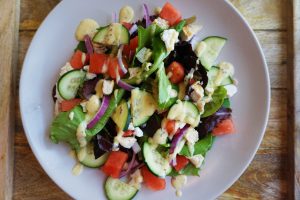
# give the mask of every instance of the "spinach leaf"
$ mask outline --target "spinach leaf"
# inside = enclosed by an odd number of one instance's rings
[[[178,172],[173,168],[171,172],[167,175],[169,176],[173,176],[172,177],[180,175],[195,176],[199,176],[199,174],[200,168],[196,168],[192,163],[189,163],[186,167]]]
[[[61,142],[65,142],[69,143],[72,149],[79,149],[80,145],[77,139],[76,132],[77,132],[77,128],[82,121],[84,120],[85,116],[80,106],[77,106],[68,112],[61,112],[54,120],[51,125],[50,130],[50,139],[55,143]],[[69,115],[72,111],[74,114],[74,116],[72,120],[69,119]]]
[[[206,104],[204,108],[205,112],[201,115],[202,118],[207,117],[213,114],[218,111],[221,107],[223,103],[225,98],[226,98],[227,93],[226,89],[222,86],[219,86],[215,91],[212,96],[212,101]]]
[[[183,20],[181,21],[175,26],[174,27],[175,30],[180,33],[185,25],[186,24],[186,20]]]
[[[74,50],[75,53],[78,49],[79,50],[82,52],[87,53],[87,48],[86,50],[85,42],[84,41],[80,41],[77,46]]]
[[[231,104],[229,98],[225,98],[223,103],[222,107],[227,108],[231,108]]]
[[[209,134],[204,138],[195,143],[194,148],[194,153],[193,155],[196,155],[201,154],[204,158],[206,154],[210,149],[214,141],[214,136],[211,135],[213,134]],[[187,157],[193,156],[190,154],[190,152],[187,145],[184,145],[184,146],[179,154]]]

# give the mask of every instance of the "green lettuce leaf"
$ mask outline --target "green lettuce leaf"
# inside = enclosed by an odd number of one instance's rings
[[[180,33],[185,25],[186,24],[186,20],[183,20],[181,21],[175,26],[174,27],[175,30]]]
[[[230,98],[225,98],[223,103],[222,107],[227,108],[231,108],[231,103],[229,99]]]
[[[171,98],[168,92],[168,88],[171,87],[177,91],[178,93],[178,86],[172,85],[167,76],[165,72],[165,68],[163,66],[159,68],[157,72],[158,84],[158,109],[162,111],[165,110],[175,103],[177,99],[177,97],[173,98]]]
[[[195,154],[191,155],[187,145],[184,145],[184,146],[180,152],[179,155],[182,155],[188,157],[192,157],[190,156],[201,154],[204,158],[206,154],[210,149],[211,148],[214,141],[214,136],[211,135],[213,134],[209,134],[204,138],[195,143],[194,148],[194,153]]]
[[[204,108],[204,112],[201,116],[202,118],[207,117],[213,114],[219,110],[223,103],[225,98],[226,98],[227,94],[227,90],[222,86],[219,86],[214,92],[212,96],[212,101],[206,104]]]
[[[79,149],[80,145],[77,139],[77,138],[76,134],[78,125],[85,119],[85,115],[82,110],[81,106],[77,106],[68,112],[61,112],[53,121],[50,128],[50,138],[54,143],[63,142],[69,143],[72,149]],[[72,120],[69,119],[69,116],[70,112],[74,112],[74,116]]]

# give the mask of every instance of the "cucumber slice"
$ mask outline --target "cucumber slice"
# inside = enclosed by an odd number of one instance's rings
[[[211,36],[204,39],[203,42],[205,42],[206,46],[206,47],[203,53],[201,54],[200,59],[202,65],[208,70],[211,68],[219,54],[221,50],[225,44],[227,40],[226,38],[215,36]]]
[[[216,77],[219,72],[219,68],[214,66],[208,71],[208,75],[209,81],[213,81],[212,82],[214,81]],[[221,84],[219,85],[223,86],[233,84],[233,81],[231,77],[229,76],[225,76],[227,77],[223,77],[222,80]]]
[[[105,187],[104,185],[106,195],[109,200],[129,200],[133,199],[138,192],[138,189],[121,181],[121,180],[110,177],[108,177],[105,183]]]
[[[149,93],[139,89],[137,88],[131,91],[131,111],[133,124],[135,127],[139,126],[143,124],[152,116],[156,109],[156,103],[152,95]]]
[[[58,91],[60,95],[63,99],[68,100],[75,98],[77,94],[79,88],[86,75],[86,73],[82,70],[73,70],[64,74],[58,81],[57,85]]]
[[[155,175],[163,178],[167,175],[172,171],[172,168],[168,160],[163,157],[155,148],[155,147],[146,142],[143,145],[143,154],[145,161],[146,164],[150,171]]]
[[[99,43],[106,45],[112,45],[117,46],[123,44],[128,44],[130,39],[130,35],[129,32],[126,27],[119,23],[113,23],[105,27],[99,29],[97,33],[95,35],[92,42]]]
[[[130,122],[131,121],[131,117],[128,106],[127,102],[123,100],[120,104],[116,109],[112,115],[111,117],[114,122],[116,123],[117,127],[119,127],[120,130],[127,130]]]
[[[96,159],[95,158],[94,154],[93,145],[92,143],[88,143],[87,146],[84,147],[79,150],[77,154],[77,157],[80,163],[87,167],[94,168],[98,168],[102,165],[104,164],[107,159],[108,155],[108,153],[103,154],[102,156]]]
[[[199,126],[198,125],[200,121],[200,115],[197,107],[192,102],[186,101],[177,101],[177,103],[172,106],[169,111],[167,118],[171,120],[176,120],[189,124],[193,127]]]

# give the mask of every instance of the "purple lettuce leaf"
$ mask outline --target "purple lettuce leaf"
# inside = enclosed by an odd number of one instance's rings
[[[229,108],[221,107],[217,112],[210,116],[205,118],[201,118],[201,122],[198,127],[196,127],[197,132],[198,130],[199,135],[199,139],[201,139],[203,138],[214,129],[217,124],[222,121],[231,117],[232,110]]]

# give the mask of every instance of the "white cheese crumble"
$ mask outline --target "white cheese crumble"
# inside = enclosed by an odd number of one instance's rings
[[[191,40],[194,35],[196,35],[201,29],[203,27],[197,24],[189,24],[185,26],[184,26],[181,33],[181,37],[183,41],[187,41]]]
[[[227,96],[230,97],[234,96],[237,92],[238,90],[236,86],[232,84],[229,85],[224,86],[224,88],[225,88],[227,92]]]
[[[77,129],[76,135],[77,137],[77,139],[80,145],[80,147],[82,147],[86,146],[87,142],[85,138],[86,137],[86,133],[85,133],[87,126],[86,121],[82,121],[79,125]]]
[[[174,29],[167,29],[169,30],[164,30],[164,31],[161,35],[161,39],[164,41],[167,51],[170,52],[174,50],[175,44],[176,43],[180,40],[178,40],[179,33]]]
[[[134,173],[130,175],[130,179],[129,184],[130,185],[136,188],[136,189],[140,189],[141,188],[141,184],[143,181],[143,175],[142,177],[141,172],[138,168]]]
[[[74,116],[74,112],[72,110],[69,114],[69,116],[68,116],[71,121],[73,120]]]
[[[175,177],[172,177],[171,182],[172,186],[176,189],[176,194],[178,197],[182,196],[182,192],[181,190],[184,185],[186,185],[187,181],[187,176],[185,175],[179,175]]]
[[[110,95],[113,91],[114,85],[114,81],[112,80],[104,80],[103,82],[103,86],[102,88],[103,94],[108,95]]]
[[[169,27],[169,22],[166,20],[159,17],[157,18],[153,21],[153,24],[155,24],[161,28],[164,29],[168,29]]]
[[[59,75],[61,76],[66,73],[70,71],[74,70],[74,69],[70,64],[68,61],[60,70],[60,74]]]
[[[178,93],[175,89],[174,90],[170,84],[167,88],[167,91],[170,98],[172,98],[177,97]]]
[[[138,127],[136,127],[135,129],[134,127],[134,132],[135,136],[140,137],[144,136],[143,135],[143,131]]]
[[[204,157],[200,154],[196,155],[195,155],[191,157],[189,157],[190,162],[197,168],[200,168],[204,160]]]

